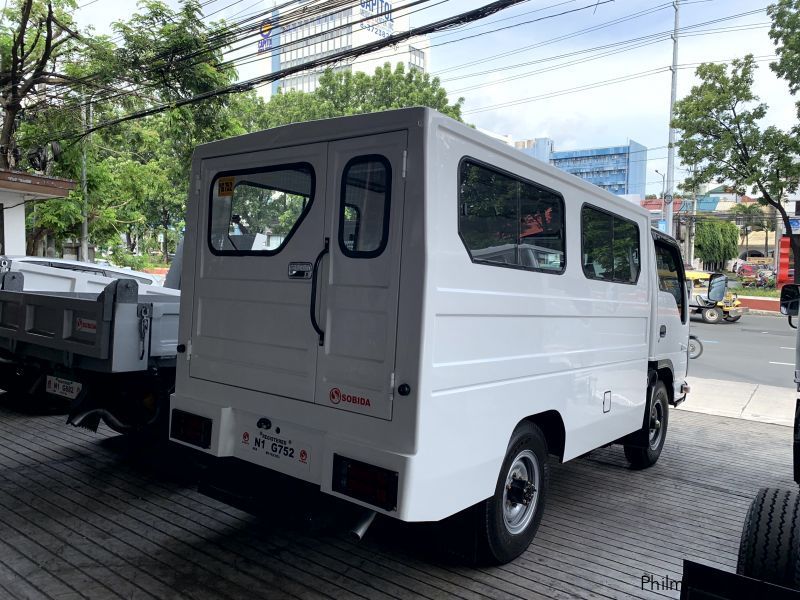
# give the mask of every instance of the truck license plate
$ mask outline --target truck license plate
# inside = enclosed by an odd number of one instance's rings
[[[51,376],[46,376],[46,392],[73,400],[74,400],[82,390],[82,383]]]

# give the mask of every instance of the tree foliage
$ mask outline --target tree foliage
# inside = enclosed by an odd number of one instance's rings
[[[684,164],[695,165],[694,170],[684,183],[688,189],[715,178],[718,183],[729,182],[741,194],[748,190],[757,195],[760,203],[771,206],[779,212],[787,231],[792,231],[785,205],[787,195],[796,191],[800,182],[799,143],[796,136],[772,126],[763,129],[759,123],[767,115],[767,105],[759,101],[752,91],[753,76],[756,66],[751,54],[741,59],[734,60],[729,69],[726,65],[705,63],[698,67],[696,74],[700,81],[687,96],[676,103],[673,124],[681,133],[681,139],[677,142],[678,152]],[[800,265],[800,243],[792,236],[792,247],[796,263]]]
[[[294,122],[412,106],[428,106],[460,120],[463,98],[451,104],[438,79],[422,72],[388,65],[378,68],[374,75],[327,70],[314,93],[291,92],[275,94],[268,104],[253,91],[215,97],[143,119],[128,121],[82,136],[85,128],[155,104],[168,104],[230,85],[237,72],[222,59],[227,42],[224,23],[204,23],[200,0],[184,0],[175,10],[162,0],[141,0],[137,12],[113,25],[114,39],[79,30],[70,17],[77,0],[10,0],[0,25],[0,106],[4,110],[0,138],[0,165],[27,169],[80,181],[84,154],[86,158],[87,198],[79,186],[68,197],[27,205],[28,252],[80,237],[85,202],[90,241],[102,251],[122,247],[128,253],[152,252],[161,238],[160,252],[166,257],[183,225],[191,159],[195,147],[209,141]],[[271,231],[278,234],[291,226],[299,209],[296,202],[278,198],[266,208]],[[59,146],[49,146],[55,138],[61,142]]]
[[[722,266],[725,262],[738,256],[738,249],[739,231],[735,224],[720,220],[706,220],[697,222],[695,233],[695,255],[704,262]]]
[[[749,235],[754,231],[765,231],[769,230],[768,219],[763,210],[761,205],[757,203],[738,203],[731,210],[732,213],[741,218],[741,223],[740,234],[745,244],[747,254],[749,255]]]
[[[262,123],[265,128],[297,122],[380,111],[415,106],[429,107],[460,121],[463,98],[457,99],[455,103],[450,103],[446,91],[441,85],[439,79],[415,69],[407,71],[401,62],[393,70],[390,63],[376,69],[373,75],[360,72],[326,70],[320,78],[318,88],[310,93],[291,91],[274,95],[270,100]]]
[[[769,65],[777,75],[787,80],[791,93],[796,94],[800,88],[800,0],[779,0],[775,3],[767,7],[767,12],[772,21],[769,34],[776,47],[777,60]]]
[[[82,49],[69,10],[77,7],[74,0],[53,0],[46,2],[39,0],[12,0],[0,14],[0,106],[2,110],[2,120],[0,124],[0,168],[8,169],[19,162],[21,153],[16,143],[15,134],[22,118],[44,108],[47,103],[46,95],[41,92],[49,86],[70,85],[74,80],[64,68],[64,61],[80,53]]]

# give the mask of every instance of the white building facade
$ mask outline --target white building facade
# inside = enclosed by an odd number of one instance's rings
[[[40,200],[66,197],[75,186],[75,182],[61,178],[32,174],[19,171],[0,169],[0,255],[18,256],[26,254],[26,204]]]
[[[298,2],[282,7],[282,11],[274,10],[270,18],[262,24],[261,37],[258,44],[258,52],[271,52],[271,68],[272,72],[299,65],[386,38],[397,32],[408,31],[410,27],[410,18],[406,12],[396,13],[392,8],[392,3],[384,0],[362,0],[358,5],[299,21],[294,18],[296,11],[304,2]],[[363,72],[372,75],[376,68],[388,62],[394,67],[402,63],[407,71],[416,69],[424,72],[428,70],[429,42],[426,37],[420,37],[353,59],[314,70],[300,72],[273,83],[271,92],[294,90],[312,92],[317,88],[320,77],[327,67],[343,71]]]

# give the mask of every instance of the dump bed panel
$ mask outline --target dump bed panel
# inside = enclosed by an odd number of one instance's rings
[[[108,359],[112,314],[112,306],[105,292],[99,295],[49,294],[30,292],[0,291],[0,347],[13,352],[18,344],[23,342],[100,359]]]

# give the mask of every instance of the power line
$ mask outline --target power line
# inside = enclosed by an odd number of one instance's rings
[[[532,65],[572,57],[579,57],[591,52],[602,51],[595,55],[584,58],[580,58],[541,69],[526,72],[500,79],[450,90],[449,93],[455,94],[510,81],[563,68],[638,49],[668,40],[671,36],[672,31],[625,40],[614,43],[543,58],[524,63],[523,65]],[[746,26],[741,26],[704,30],[683,35],[682,37],[737,32],[769,26],[761,24],[753,24]],[[511,67],[505,67],[494,70],[460,76],[443,80],[445,82],[487,74],[518,67],[522,65],[515,65]]]
[[[626,15],[597,25],[582,29],[518,48],[451,66],[438,71],[438,75],[449,72],[462,69],[479,64],[484,64],[489,61],[521,53],[530,50],[590,33],[652,14],[671,7],[672,3],[668,2]],[[693,25],[685,28],[698,27],[752,15],[764,12],[765,8],[747,11]]]
[[[452,17],[442,19],[426,25],[411,29],[407,32],[395,33],[383,39],[339,52],[323,58],[315,59],[299,65],[237,83],[171,103],[149,108],[102,122],[86,130],[73,138],[80,138],[94,131],[131,120],[153,115],[171,109],[198,103],[218,96],[246,91],[295,73],[330,64],[352,57],[356,57],[412,38],[484,18],[528,0],[497,0],[479,8],[460,13]]]
[[[464,111],[464,114],[471,114],[499,108],[504,108],[564,95],[594,89],[650,76],[669,71],[671,67],[665,66],[639,72],[601,81],[547,93],[541,95],[518,99],[477,108]],[[679,69],[692,68],[704,63],[686,63],[678,66]],[[776,55],[771,55],[763,57],[756,57],[756,62],[762,62],[774,59]],[[735,59],[729,59],[718,61],[703,61],[721,64],[726,64]]]

